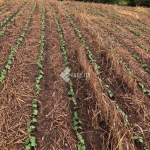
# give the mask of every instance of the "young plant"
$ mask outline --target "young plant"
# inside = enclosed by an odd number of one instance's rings
[[[141,143],[143,143],[144,142],[142,137],[138,136],[139,135],[134,135],[133,138],[136,142]]]
[[[40,53],[37,64],[38,68],[39,68],[38,75],[35,79],[36,85],[34,87],[35,92],[39,95],[41,90],[41,86],[40,83],[43,77],[43,73],[44,74],[42,70],[41,70],[43,66],[42,63],[43,59],[44,45],[45,29],[45,9],[43,5],[42,14],[42,20],[41,33],[41,37],[39,42],[40,44]],[[27,132],[29,133],[29,137],[25,140],[25,150],[29,150],[33,149],[36,145],[36,137],[32,136],[30,136],[32,133],[36,128],[37,118],[36,120],[38,113],[38,101],[40,100],[36,99],[33,99],[32,102],[32,110],[31,119],[27,124]]]

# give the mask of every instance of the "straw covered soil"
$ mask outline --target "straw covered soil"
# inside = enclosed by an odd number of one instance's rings
[[[0,23],[11,14],[13,15],[0,27],[0,150],[39,150],[125,150],[150,150],[150,57],[150,17],[149,13],[150,9],[137,7],[137,8],[78,2],[71,1],[39,0],[35,0],[23,1],[15,0],[2,5],[0,0]],[[66,68],[70,68],[69,76],[66,76],[69,81],[65,81],[60,75]],[[35,99],[38,101],[35,105],[33,103]],[[29,120],[35,119],[34,124]],[[78,116],[76,122],[73,118]],[[70,90],[73,94],[67,94]],[[36,140],[32,141],[33,136]],[[40,92],[37,92],[38,87]],[[11,19],[15,17],[13,21]]]

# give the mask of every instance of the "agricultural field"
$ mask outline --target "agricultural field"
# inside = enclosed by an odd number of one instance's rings
[[[68,1],[42,0],[14,0],[0,5],[0,150],[103,150],[150,150],[150,9],[139,7],[127,7],[103,4],[99,4]]]

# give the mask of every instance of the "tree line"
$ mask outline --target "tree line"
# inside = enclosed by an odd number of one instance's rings
[[[80,0],[78,1],[91,2],[103,3],[106,4],[106,3],[109,4],[116,4],[121,5],[136,6],[143,6],[150,7],[150,0]]]

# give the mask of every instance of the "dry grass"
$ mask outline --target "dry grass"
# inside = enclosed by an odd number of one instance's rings
[[[139,19],[141,17],[136,13],[135,13],[125,10],[117,10],[117,13],[127,16],[129,16],[133,18]]]
[[[4,3],[4,0],[0,0],[0,5],[1,7]]]
[[[134,59],[127,50],[109,36],[109,33],[115,34],[117,39],[123,43],[128,45],[129,49],[134,50],[144,61],[148,61],[150,57],[148,53],[137,47],[130,41],[120,37],[119,34],[112,30],[109,24],[112,23],[110,19],[101,17],[102,23],[97,17],[85,9],[91,6],[100,10],[106,14],[112,11],[118,13],[124,23],[124,16],[128,16],[133,23],[142,17],[139,13],[133,12],[128,8],[121,9],[121,7],[107,5],[84,3],[50,1],[56,12],[60,24],[63,30],[64,38],[66,42],[66,49],[69,62],[73,73],[78,73],[82,72],[90,74],[90,78],[84,80],[72,78],[75,94],[78,104],[78,108],[79,116],[82,122],[83,129],[81,133],[84,137],[87,150],[96,150],[100,149],[105,150],[141,150],[144,146],[149,148],[149,130],[150,126],[149,122],[150,114],[149,110],[150,106],[149,98],[138,88],[136,81],[126,70],[123,65],[119,63],[118,56],[122,57],[128,64],[130,68],[139,78],[143,83],[150,87],[149,74],[145,72],[141,66]],[[44,61],[43,59],[44,68],[43,66],[44,77],[41,83],[42,90],[39,97],[39,101],[38,110],[39,110],[37,127],[33,135],[37,136],[37,145],[36,149],[43,150],[76,150],[78,143],[75,131],[73,129],[72,119],[74,110],[72,105],[71,98],[67,95],[68,91],[68,86],[59,75],[65,68],[63,65],[63,56],[60,47],[60,43],[58,34],[52,13],[47,2],[45,2],[46,12]],[[37,0],[37,7],[30,24],[23,42],[20,46],[15,58],[11,69],[8,73],[6,78],[1,87],[0,96],[0,149],[20,150],[24,149],[24,141],[28,134],[26,131],[28,121],[30,117],[32,99],[36,97],[33,88],[35,84],[35,78],[37,74],[37,61],[39,54],[39,46],[42,8],[41,1]],[[0,43],[1,50],[0,69],[3,69],[11,49],[19,35],[29,13],[33,5],[33,0],[30,5],[15,22],[11,24],[6,33],[1,39],[4,42]],[[96,70],[96,64],[89,61],[86,51],[68,20],[63,10],[67,10],[81,32],[97,62],[97,64],[101,67],[99,71]],[[119,112],[113,100],[115,100],[121,109],[128,115],[131,126],[127,127],[125,124],[124,116]],[[144,145],[135,144],[132,138],[134,134],[138,134],[144,138]],[[113,99],[109,97],[104,87],[105,84],[109,85],[115,96]],[[116,52],[112,54],[102,40],[102,37]],[[124,27],[117,25],[120,30],[129,35],[131,35]],[[144,8],[137,8],[137,12],[146,12]],[[143,39],[137,38],[145,44]],[[16,1],[20,6],[20,1]],[[103,30],[108,30],[108,34]],[[12,10],[18,7],[18,4]]]

